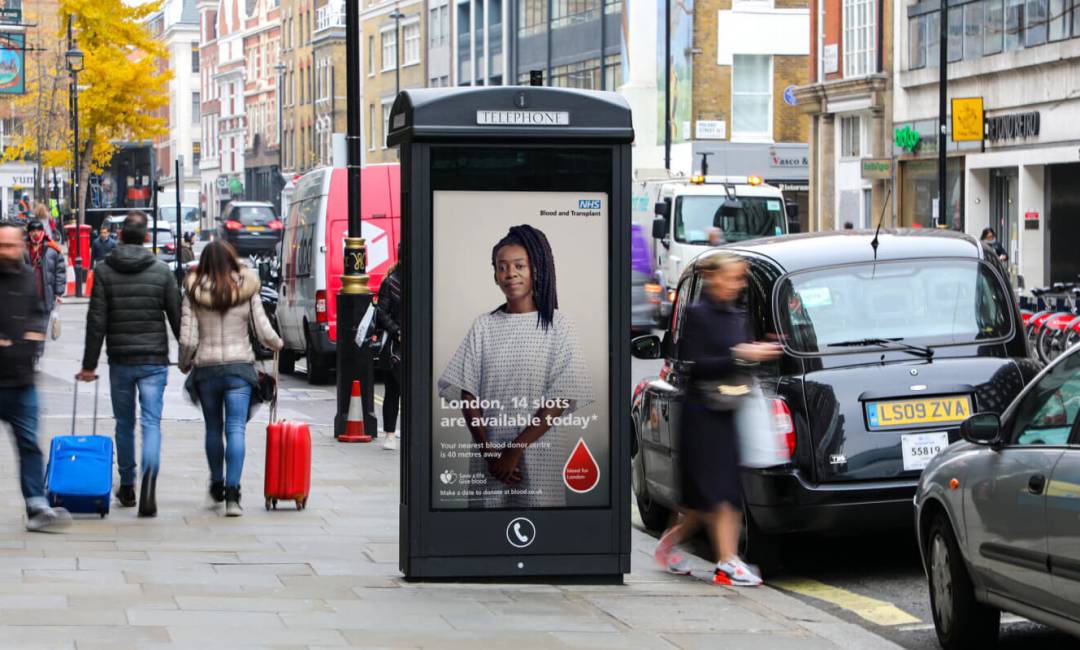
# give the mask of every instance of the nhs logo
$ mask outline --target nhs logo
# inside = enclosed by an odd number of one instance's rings
[[[585,210],[597,210],[601,209],[601,200],[597,199],[581,199],[578,203],[578,208]]]

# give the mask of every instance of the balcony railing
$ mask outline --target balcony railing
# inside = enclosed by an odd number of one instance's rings
[[[317,12],[316,31],[337,27],[345,27],[345,6],[344,1],[336,1],[318,8]]]

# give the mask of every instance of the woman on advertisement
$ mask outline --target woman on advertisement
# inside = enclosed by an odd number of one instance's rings
[[[459,405],[476,449],[482,453],[470,457],[470,472],[477,492],[470,502],[475,506],[493,508],[561,507],[566,505],[566,491],[561,474],[567,458],[567,441],[558,420],[594,401],[582,350],[574,324],[558,307],[554,257],[546,234],[528,224],[513,227],[492,249],[491,258],[495,282],[505,296],[505,303],[476,319],[437,383],[442,403]]]

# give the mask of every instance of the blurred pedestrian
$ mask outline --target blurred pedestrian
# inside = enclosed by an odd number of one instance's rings
[[[393,265],[381,283],[375,312],[377,325],[376,337],[383,341],[379,354],[391,371],[385,375],[383,406],[383,448],[393,450],[397,448],[396,429],[401,393],[401,358],[402,289],[400,265],[401,248],[399,243],[397,256],[398,262]]]
[[[45,331],[58,298],[64,295],[67,283],[66,272],[66,261],[61,247],[51,240],[45,230],[45,225],[41,220],[33,219],[27,225],[27,250],[26,259],[33,271],[37,293],[43,307],[44,319],[41,328]]]
[[[109,227],[103,223],[99,230],[99,237],[93,241],[91,247],[92,267],[105,260],[110,253],[115,249],[117,245],[116,240],[111,237]]]
[[[1000,260],[1007,261],[1008,257],[1005,249],[997,239],[995,231],[992,228],[988,227],[984,228],[980,236],[980,241],[991,247],[993,251],[997,254]]]
[[[195,257],[193,248],[194,236],[194,232],[184,232],[179,252],[179,259],[182,265],[194,261]]]
[[[112,407],[116,423],[115,432],[120,485],[116,496],[123,507],[133,507],[138,503],[140,517],[156,517],[156,481],[160,467],[161,419],[169,362],[168,329],[178,338],[180,329],[180,299],[176,279],[169,267],[144,247],[148,227],[146,215],[136,210],[128,213],[121,227],[120,243],[97,268],[87,318],[85,345],[82,369],[75,378],[88,382],[96,380],[96,370],[103,341],[107,342]],[[141,486],[138,501],[134,489],[137,471],[134,439],[136,394],[140,405],[140,420],[142,429]]]
[[[62,508],[51,508],[46,497],[44,459],[37,440],[38,416],[38,402],[34,380],[34,361],[37,348],[45,339],[44,329],[45,315],[36,291],[34,274],[24,263],[25,248],[22,227],[10,222],[0,222],[0,300],[5,306],[0,312],[0,419],[11,425],[19,458],[20,483],[27,514],[27,529],[31,531],[53,532],[69,525],[72,517]]]
[[[202,253],[197,268],[185,277],[179,365],[182,371],[191,373],[185,386],[192,399],[202,407],[206,429],[205,448],[210,474],[209,496],[214,504],[225,502],[225,516],[241,516],[241,479],[245,454],[245,427],[252,411],[252,396],[258,385],[254,354],[249,333],[251,327],[263,345],[276,351],[283,347],[283,342],[274,330],[262,306],[259,277],[254,270],[242,268],[232,245],[218,239],[208,244]]]
[[[32,212],[29,194],[23,193],[19,198],[16,205],[17,213],[17,218],[24,223],[30,219]]]
[[[747,263],[737,255],[722,252],[714,254],[697,263],[704,270],[705,286],[702,301],[687,307],[680,349],[690,363],[690,381],[683,406],[680,439],[681,517],[661,538],[655,554],[655,559],[671,573],[689,574],[689,564],[676,546],[702,526],[707,528],[718,560],[712,580],[716,585],[759,586],[762,579],[738,557],[741,493],[738,472],[738,442],[735,413],[743,398],[752,392],[751,380],[746,365],[778,358],[782,351],[775,343],[752,343],[746,313],[738,303],[746,286]]]

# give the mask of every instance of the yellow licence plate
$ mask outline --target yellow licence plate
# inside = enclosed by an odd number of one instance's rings
[[[953,424],[961,422],[970,416],[972,410],[970,396],[963,395],[889,401],[869,402],[866,406],[868,424],[870,429],[880,429],[927,424]]]
[[[256,232],[260,231],[264,231],[266,228],[262,226],[248,226],[246,230]]]

